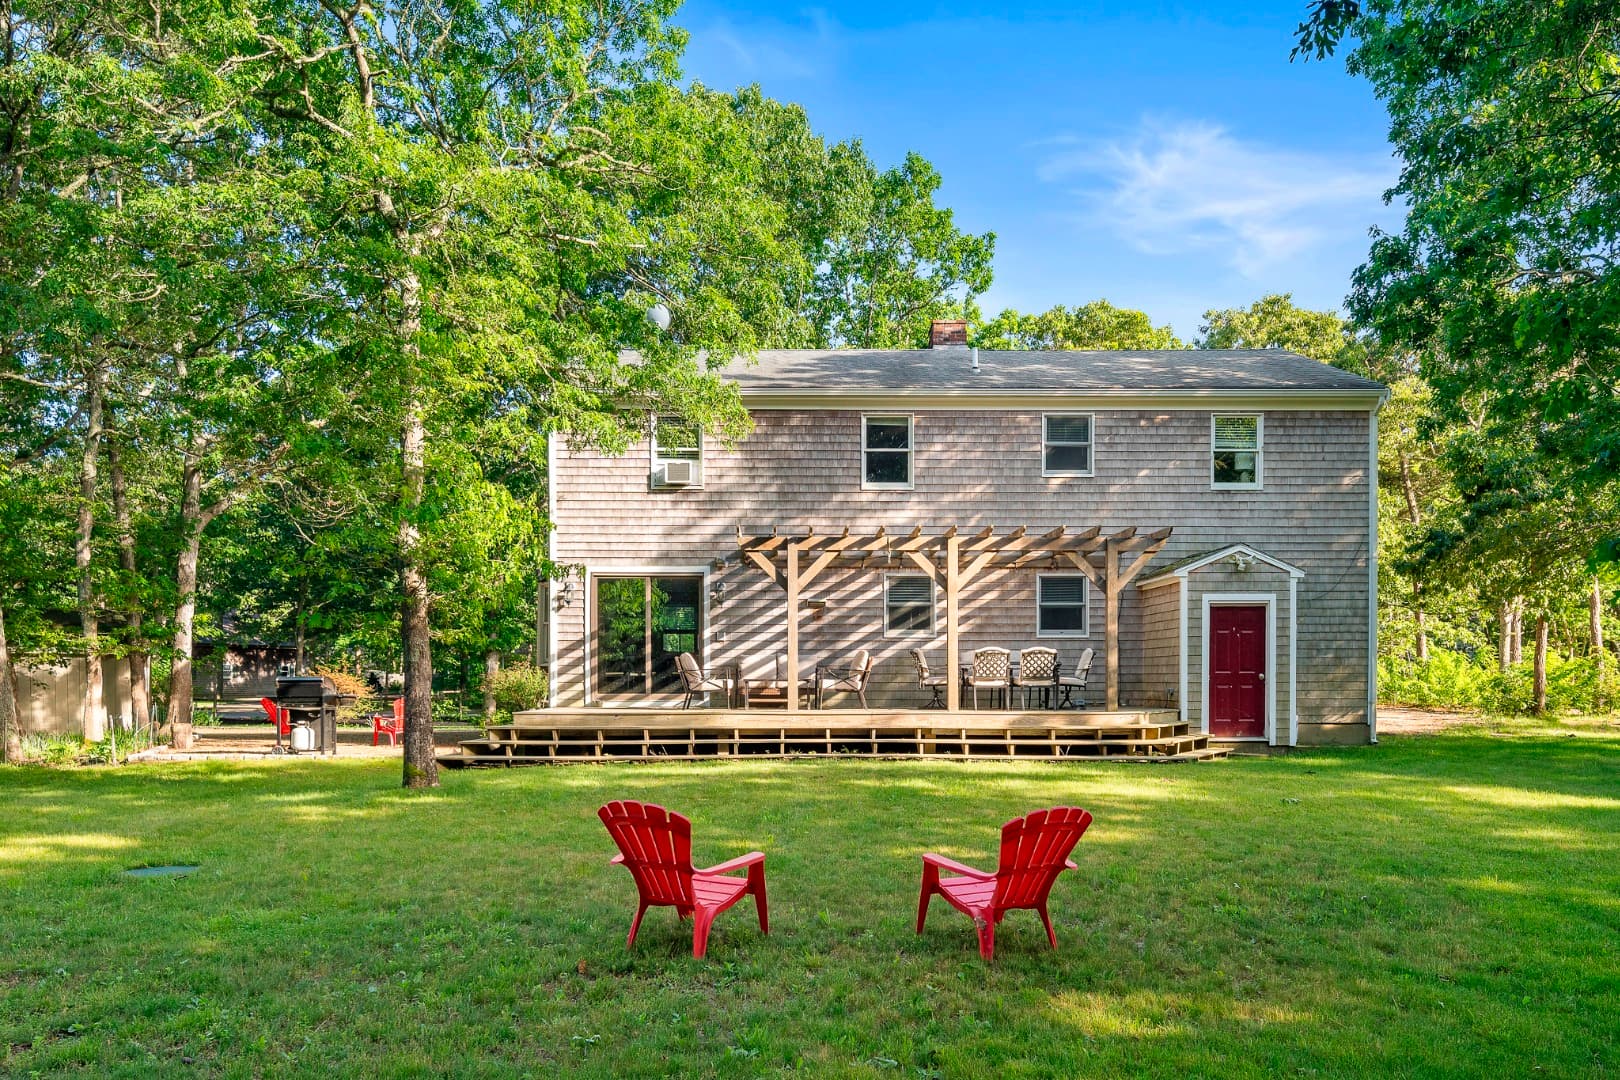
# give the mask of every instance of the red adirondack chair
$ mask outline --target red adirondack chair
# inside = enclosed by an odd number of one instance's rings
[[[1047,907],[1048,894],[1058,875],[1066,869],[1078,869],[1068,856],[1093,819],[1091,814],[1080,808],[1060,807],[1033,813],[1004,824],[997,871],[992,875],[934,853],[923,854],[922,888],[918,906],[917,933],[922,934],[931,898],[936,893],[974,920],[978,932],[981,955],[987,960],[993,959],[995,928],[1009,909],[1034,909],[1039,913],[1054,950],[1058,944]],[[962,876],[941,878],[941,870]]]
[[[262,696],[261,705],[268,715],[269,721],[276,726],[278,738],[290,735],[290,724],[287,711],[280,708],[272,698]]]
[[[385,735],[389,738],[391,746],[397,745],[396,737],[403,737],[405,702],[404,697],[398,697],[394,700],[391,714],[372,713],[371,719],[373,724],[373,745],[376,746],[380,735]]]
[[[694,917],[693,956],[703,958],[710,930],[715,917],[750,893],[754,899],[761,931],[768,934],[764,853],[756,851],[705,869],[694,869],[691,859],[691,820],[656,805],[627,800],[612,802],[599,809],[599,815],[621,852],[610,863],[623,865],[631,872],[639,892],[639,905],[627,938],[627,948],[633,946],[643,916],[649,906],[674,906],[681,918]],[[729,876],[732,872],[747,868],[746,879]]]

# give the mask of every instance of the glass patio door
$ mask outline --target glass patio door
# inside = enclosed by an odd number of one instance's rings
[[[702,577],[697,575],[664,576],[598,577],[594,579],[595,688],[599,695],[624,697],[678,691],[681,685],[675,659],[681,652],[691,652],[700,663]]]

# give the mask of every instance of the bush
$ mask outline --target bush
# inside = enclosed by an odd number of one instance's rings
[[[497,722],[509,722],[514,712],[541,707],[546,703],[549,686],[548,672],[527,663],[523,663],[499,670],[493,677],[492,686],[497,715]]]
[[[1436,648],[1427,662],[1390,657],[1379,660],[1379,694],[1381,701],[1408,706],[1477,710],[1505,714],[1530,713],[1534,704],[1534,665],[1527,660],[1500,672],[1494,657],[1482,653],[1472,660],[1462,653]],[[1594,712],[1613,707],[1620,698],[1620,665],[1609,659],[1600,685],[1595,657],[1565,658],[1554,653],[1548,655],[1548,712],[1577,711]]]
[[[362,723],[373,713],[390,711],[392,704],[391,699],[386,702],[376,696],[371,686],[361,677],[339,668],[316,666],[313,670],[315,674],[327,679],[341,696],[354,698],[353,704],[341,706],[338,711],[338,721],[344,723]]]

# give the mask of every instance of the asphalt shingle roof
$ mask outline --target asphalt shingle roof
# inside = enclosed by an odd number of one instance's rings
[[[771,350],[758,352],[756,362],[736,361],[724,369],[724,376],[738,384],[743,393],[836,390],[1043,391],[1195,391],[1218,390],[1271,391],[1379,391],[1383,384],[1283,350],[1203,350],[979,351],[979,372],[972,371],[972,349],[953,348],[906,350]]]

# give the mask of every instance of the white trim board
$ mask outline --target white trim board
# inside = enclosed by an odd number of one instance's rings
[[[1276,593],[1205,593],[1202,599],[1201,644],[1201,676],[1202,696],[1200,712],[1201,732],[1209,735],[1209,716],[1211,667],[1209,653],[1210,609],[1216,606],[1247,606],[1262,604],[1266,609],[1266,657],[1267,661],[1265,734],[1264,741],[1270,745],[1276,746]],[[1260,741],[1251,737],[1249,741]]]
[[[1201,556],[1193,561],[1170,570],[1160,571],[1137,583],[1137,588],[1144,590],[1161,586],[1172,581],[1184,581],[1193,573],[1223,559],[1240,554],[1254,561],[1264,563],[1279,571],[1289,574],[1292,579],[1298,580],[1306,576],[1304,571],[1245,543],[1236,543]]]
[[[1378,575],[1378,539],[1379,517],[1378,482],[1378,447],[1379,411],[1384,398],[1368,412],[1369,430],[1369,454],[1368,475],[1369,497],[1368,572],[1368,656],[1367,719],[1370,743],[1377,744]]]

